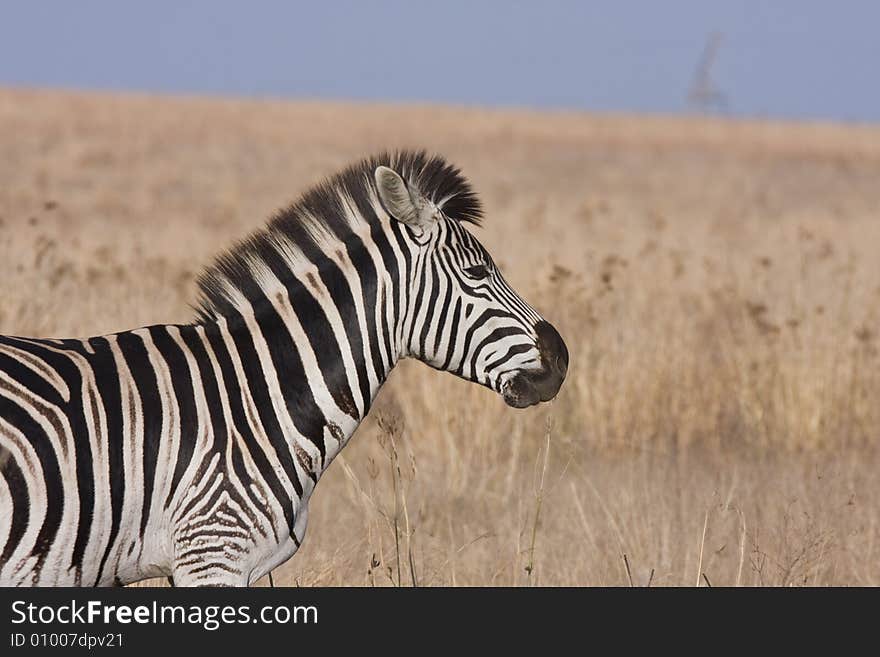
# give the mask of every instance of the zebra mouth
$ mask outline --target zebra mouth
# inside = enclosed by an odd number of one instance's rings
[[[502,385],[501,394],[506,404],[514,408],[526,408],[553,399],[561,386],[564,376],[559,376],[556,372],[536,371],[520,371]]]
[[[512,386],[505,386],[502,396],[506,404],[514,408],[522,409],[536,404],[540,401],[536,398],[531,398],[517,393],[512,390]]]

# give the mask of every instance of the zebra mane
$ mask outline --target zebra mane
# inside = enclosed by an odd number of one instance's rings
[[[252,300],[264,291],[263,280],[269,275],[278,278],[279,262],[284,264],[287,276],[292,276],[294,267],[305,260],[311,261],[326,240],[343,241],[355,231],[355,223],[378,225],[379,220],[373,207],[377,197],[374,179],[375,168],[383,164],[397,171],[405,181],[452,220],[480,225],[483,214],[481,205],[472,188],[459,169],[437,155],[430,156],[424,151],[400,151],[371,157],[349,167],[310,189],[290,206],[275,213],[267,224],[220,255],[198,277],[197,319],[202,322],[232,315],[241,302]]]

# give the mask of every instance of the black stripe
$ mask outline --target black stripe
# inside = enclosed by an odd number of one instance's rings
[[[120,528],[126,493],[123,449],[125,444],[124,426],[121,393],[118,369],[108,339],[101,337],[95,337],[88,340],[94,354],[84,353],[92,370],[98,395],[103,406],[106,421],[109,492],[109,501],[111,509],[111,528],[97,574],[97,581],[101,583],[105,566],[113,547]]]
[[[174,394],[174,401],[178,414],[180,437],[171,484],[163,508],[169,508],[181,479],[191,461],[195,449],[199,428],[192,373],[185,355],[179,344],[172,337],[167,326],[154,326],[149,329],[154,344],[168,368]]]
[[[367,335],[370,346],[374,373],[379,384],[383,383],[386,377],[386,370],[383,362],[379,343],[378,326],[375,320],[375,314],[378,303],[378,274],[374,262],[359,237],[354,236],[345,242],[349,258],[352,262],[360,280]],[[365,406],[369,409],[369,400]]]
[[[0,352],[0,369],[32,394],[41,398],[50,404],[56,406],[61,406],[64,401],[57,389],[35,370],[21,361],[16,356]],[[22,351],[29,353],[35,359],[43,361],[46,370],[53,369],[38,355],[37,351],[44,352],[42,347],[7,338],[0,337],[0,345],[5,344],[13,346]]]
[[[395,315],[398,331],[395,332],[395,337],[398,342],[404,340],[403,329],[406,325],[410,306],[408,297],[409,289],[409,283],[412,279],[413,263],[413,257],[410,251],[410,242],[405,235],[403,225],[392,219],[390,226],[398,247],[398,251],[404,256],[404,271],[399,278],[405,291],[405,302],[402,308],[396,308]]]
[[[426,344],[427,338],[434,316],[436,309],[436,303],[439,296],[440,280],[438,273],[438,267],[435,263],[431,268],[431,290],[428,298],[426,311],[419,337],[419,345],[420,351],[423,356],[427,356]],[[447,280],[447,287],[450,287]]]
[[[422,266],[418,273],[419,278],[417,284],[417,289],[415,301],[413,306],[415,313],[412,329],[413,333],[417,329],[416,322],[422,305],[426,283],[426,271],[429,265],[426,257],[422,261]],[[407,340],[409,345],[413,345],[413,335],[408,335]],[[425,355],[422,351],[421,353],[416,354],[421,360],[425,360]]]
[[[213,361],[198,334],[196,327],[190,326],[181,327],[181,336],[186,346],[196,362],[202,384],[202,392],[205,398],[208,418],[211,424],[212,450],[224,455],[228,431],[219,386],[213,367]]]
[[[391,360],[394,353],[392,327],[388,326],[387,314],[385,306],[388,302],[388,298],[390,294],[393,312],[392,317],[396,319],[399,315],[399,294],[402,284],[400,277],[399,266],[392,247],[385,232],[381,228],[381,224],[371,224],[371,237],[377,248],[382,259],[383,271],[388,272],[391,282],[391,289],[386,292],[381,310],[382,321],[381,334],[384,340],[385,352],[390,360],[386,364],[386,369],[390,369],[394,364]]]
[[[522,335],[526,337],[524,332],[519,327],[501,327],[494,330],[479,343],[472,356],[471,363],[471,373],[476,379],[476,366],[480,355],[487,345],[494,343],[515,335]]]
[[[449,314],[449,310],[452,305],[452,296],[453,292],[452,277],[449,270],[450,264],[447,259],[440,259],[438,265],[445,275],[447,284],[439,318],[437,324],[437,329],[435,333],[433,349],[436,359],[440,355],[437,351],[440,347],[444,333],[448,333],[451,344],[455,342],[456,335],[445,331],[446,322]]]
[[[117,338],[117,342],[130,371],[141,401],[143,429],[143,452],[142,456],[144,495],[140,527],[142,537],[148,522],[153,493],[157,463],[161,440],[163,412],[156,374],[149,360],[147,349],[142,338],[134,333],[120,333]]]
[[[488,364],[486,368],[487,373],[492,371],[499,366],[505,363],[518,354],[520,354],[528,351],[534,347],[534,345],[526,343],[512,346],[504,356]]]
[[[447,348],[447,353],[444,361],[440,369],[448,372],[456,349],[458,334],[458,328],[460,320],[462,307],[462,301],[460,297],[455,300],[455,305],[449,331],[450,339]]]
[[[0,472],[5,480],[12,498],[12,504],[10,528],[0,559],[0,567],[7,562],[18,545],[26,531],[29,517],[30,499],[25,477],[21,469],[10,451],[0,445]]]
[[[5,421],[19,430],[26,438],[36,453],[40,464],[48,502],[44,519],[35,541],[31,554],[38,559],[37,571],[41,567],[60,527],[65,503],[60,464],[50,439],[40,424],[33,419],[19,404],[0,394],[0,415]]]

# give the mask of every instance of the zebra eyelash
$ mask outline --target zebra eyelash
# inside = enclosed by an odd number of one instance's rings
[[[489,274],[489,270],[487,266],[483,264],[478,264],[473,266],[469,267],[463,269],[464,273],[471,278],[479,280],[487,278]]]

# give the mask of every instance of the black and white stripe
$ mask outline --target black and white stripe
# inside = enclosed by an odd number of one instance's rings
[[[364,418],[380,386],[399,359],[410,356],[495,390],[517,408],[553,398],[564,378],[569,356],[558,333],[506,284],[488,254],[464,226],[481,220],[479,202],[457,169],[423,153],[399,153],[363,161],[322,184],[219,259],[201,276],[198,318],[190,325],[159,325],[80,341],[0,337],[0,585],[108,585],[164,575],[179,585],[248,585],[293,555],[304,537],[308,500],[318,480]]]

